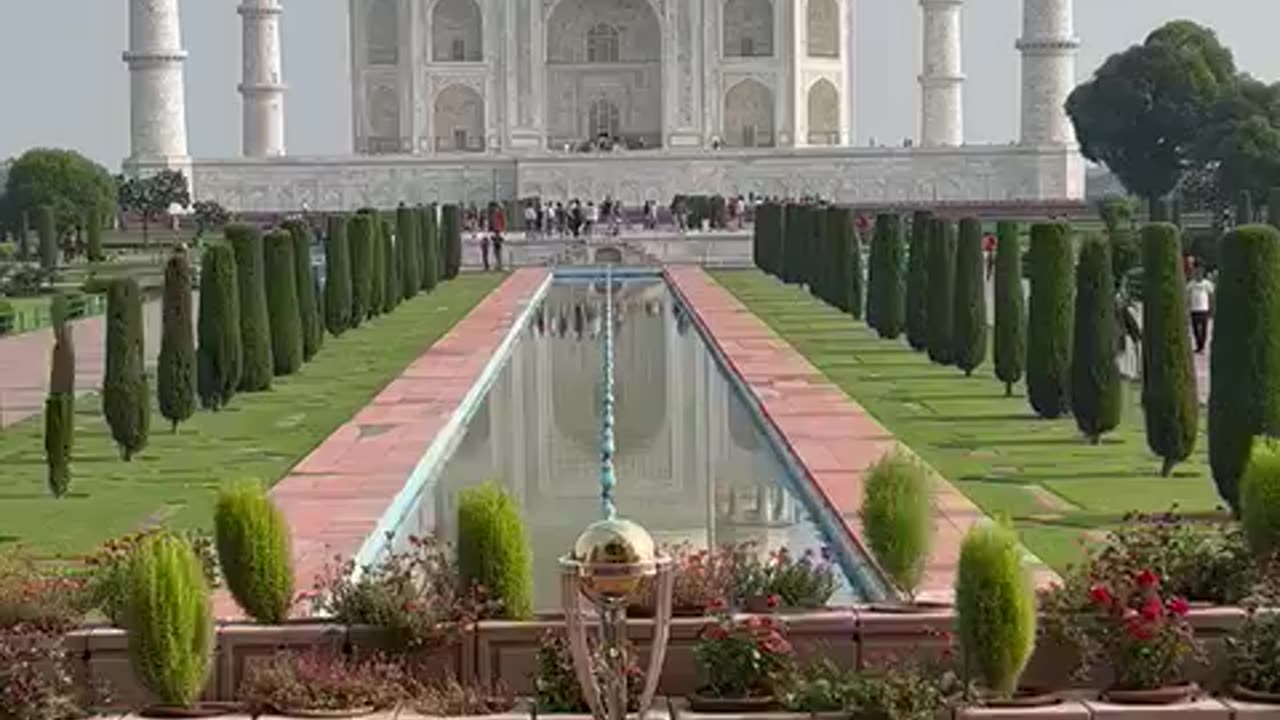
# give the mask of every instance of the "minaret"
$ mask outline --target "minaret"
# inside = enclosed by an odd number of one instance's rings
[[[285,154],[284,108],[284,94],[286,87],[282,81],[282,69],[280,19],[283,11],[279,0],[242,0],[237,12],[242,16],[243,34],[242,82],[238,87],[243,103],[243,154],[247,157],[277,157]]]
[[[919,78],[922,103],[921,144],[925,146],[958,146],[964,143],[963,86],[965,78],[962,69],[962,18],[963,0],[920,0],[923,12],[923,30],[922,35],[923,55],[922,72]]]
[[[1065,104],[1075,84],[1076,57],[1081,41],[1074,35],[1073,0],[1023,0],[1023,35],[1016,45],[1022,55],[1021,116],[1021,144],[1027,146],[1074,146],[1076,142],[1074,129],[1065,110]]]
[[[129,49],[122,55],[130,71],[131,154],[125,162],[127,171],[134,174],[168,168],[186,170],[189,165],[185,108],[184,65],[187,54],[182,48],[179,0],[129,0]]]

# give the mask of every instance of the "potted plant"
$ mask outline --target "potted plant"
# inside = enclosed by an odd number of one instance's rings
[[[249,665],[237,696],[255,716],[266,713],[303,718],[354,718],[393,708],[402,700],[408,683],[402,666],[376,655],[363,660],[348,657],[331,650],[312,649],[303,653],[283,652]]]
[[[404,703],[420,715],[439,718],[480,717],[512,712],[516,705],[515,699],[504,689],[498,694],[483,693],[475,686],[461,684],[453,679],[411,684],[410,699]]]
[[[591,710],[584,695],[576,673],[574,663],[566,637],[562,633],[549,632],[544,635],[536,653],[535,694],[534,700],[536,715],[590,714]],[[628,710],[638,710],[645,675],[638,665],[629,659],[627,671]],[[592,653],[598,656],[598,650]]]
[[[743,712],[765,710],[777,705],[779,685],[793,665],[794,651],[786,637],[785,626],[778,618],[768,615],[752,615],[745,618],[735,617],[725,612],[722,604],[712,608],[719,613],[701,631],[692,649],[703,682],[701,689],[689,699],[691,708],[698,712]]]
[[[1280,705],[1280,614],[1273,613],[1261,614],[1255,611],[1251,613],[1244,625],[1228,640],[1232,674],[1232,694],[1242,700]]]
[[[869,549],[878,567],[905,597],[905,602],[876,605],[876,609],[892,612],[913,612],[931,607],[916,601],[916,591],[922,578],[932,539],[933,528],[930,480],[927,470],[918,462],[898,450],[883,456],[872,466],[866,478],[860,515]]]
[[[772,551],[763,559],[754,543],[746,543],[734,549],[731,565],[732,583],[732,594],[741,608],[754,613],[795,610],[811,610],[825,607],[836,588],[836,570],[825,547],[820,554],[811,549],[797,556],[785,547]]]
[[[785,710],[796,713],[803,713],[813,718],[823,717],[844,718],[855,708],[863,686],[862,676],[855,670],[843,668],[830,661],[825,661],[802,665],[789,675],[780,691],[780,703]]]
[[[672,607],[673,614],[678,617],[701,617],[714,599],[727,597],[734,582],[734,564],[737,554],[734,547],[727,547],[715,552],[695,548],[691,543],[684,543],[664,547],[663,551],[673,562]],[[645,578],[637,595],[637,599],[628,610],[630,615],[648,617],[653,615],[656,603],[652,580]]]
[[[1051,634],[1075,648],[1081,662],[1077,675],[1085,678],[1094,666],[1109,666],[1113,673],[1113,684],[1102,695],[1108,702],[1140,704],[1171,704],[1192,699],[1198,691],[1197,685],[1184,681],[1182,672],[1185,661],[1204,656],[1186,616],[1190,607],[1186,599],[1163,594],[1159,575],[1147,568],[1123,581],[1091,586],[1078,604],[1051,601],[1045,609],[1046,622]]]

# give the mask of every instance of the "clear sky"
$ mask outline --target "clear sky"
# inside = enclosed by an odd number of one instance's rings
[[[120,56],[127,43],[127,0],[0,0],[0,63],[3,92],[0,96],[0,159],[36,145],[73,147],[114,169],[128,152],[128,74]],[[346,18],[348,0],[284,0],[285,76],[291,88],[287,97],[287,140],[290,154],[340,154],[350,151],[350,102]],[[1183,17],[1211,25],[1235,52],[1239,66],[1269,81],[1280,80],[1280,52],[1276,51],[1275,29],[1280,26],[1280,3],[1275,0],[1076,0],[1077,30],[1083,41],[1078,73],[1085,79],[1109,53],[1141,40],[1149,30],[1166,20]],[[857,135],[861,144],[872,138],[891,143],[916,134],[918,122],[919,8],[915,0],[857,0],[859,15],[857,65]],[[196,157],[233,156],[240,152],[240,102],[235,90],[240,71],[240,29],[235,0],[183,0],[183,14],[187,62],[186,85],[190,148]],[[1007,142],[1017,135],[1018,59],[1013,44],[1019,32],[1021,0],[968,0],[965,19],[968,136],[971,141]]]

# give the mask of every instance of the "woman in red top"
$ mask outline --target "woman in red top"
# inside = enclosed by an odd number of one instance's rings
[[[983,245],[983,249],[986,256],[986,275],[989,280],[994,273],[997,244],[997,237],[991,233],[984,236]]]

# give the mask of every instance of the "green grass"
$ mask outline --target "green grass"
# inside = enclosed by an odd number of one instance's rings
[[[103,420],[98,397],[82,397],[77,404],[76,438],[69,498],[51,499],[46,488],[41,418],[32,418],[0,435],[0,544],[20,543],[41,557],[72,556],[91,551],[105,540],[158,523],[181,529],[211,527],[216,491],[224,479],[255,478],[273,485],[306,454],[363,406],[407,365],[447,331],[502,280],[502,274],[467,275],[402,305],[395,311],[338,338],[328,337],[320,354],[296,375],[275,380],[271,392],[236,396],[228,409],[218,413],[200,411],[174,435],[154,409],[149,446],[132,463],[122,463]]]
[[[1160,461],[1147,450],[1137,387],[1129,385],[1122,425],[1097,447],[1087,445],[1070,418],[1053,421],[1038,419],[1031,410],[1021,386],[1007,399],[989,361],[967,379],[959,370],[932,365],[922,353],[913,353],[903,341],[881,341],[867,328],[802,291],[755,271],[714,272],[714,277],[810,361],[990,515],[1006,515],[1014,520],[1025,545],[1058,570],[1079,557],[1081,539],[1115,524],[1129,511],[1165,511],[1175,504],[1184,513],[1215,512],[1218,501],[1207,467],[1204,427],[1194,455],[1169,478],[1159,478]]]

